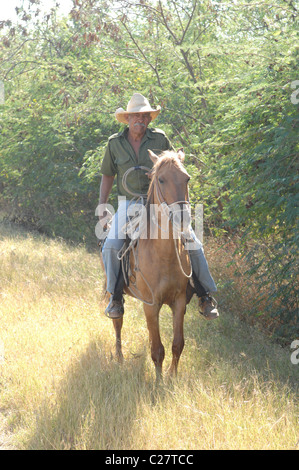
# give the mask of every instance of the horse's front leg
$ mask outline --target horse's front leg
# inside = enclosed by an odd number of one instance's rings
[[[173,316],[173,333],[172,356],[172,362],[169,371],[170,375],[177,375],[177,371],[178,365],[179,360],[184,347],[184,333],[183,329],[184,321],[184,317],[186,309],[186,297],[187,296],[183,295],[176,300],[172,306]]]
[[[161,379],[162,375],[162,366],[165,354],[164,346],[161,341],[160,333],[159,328],[159,316],[160,306],[157,305],[151,306],[144,304],[144,310],[146,318],[149,333],[149,337],[151,348],[151,356],[155,366],[157,383]]]
[[[116,355],[117,359],[119,362],[123,362],[123,357],[121,341],[121,331],[123,323],[123,317],[117,319],[113,319],[113,323],[115,331],[116,339],[116,344],[115,342],[116,350]]]

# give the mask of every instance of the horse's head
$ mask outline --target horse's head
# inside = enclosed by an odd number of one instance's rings
[[[154,164],[151,176],[151,184],[149,190],[149,202],[163,206],[174,227],[181,231],[186,231],[190,223],[190,207],[188,193],[188,184],[190,177],[183,165],[185,155],[182,148],[178,152],[172,151],[165,151],[159,156],[149,150],[149,156]]]

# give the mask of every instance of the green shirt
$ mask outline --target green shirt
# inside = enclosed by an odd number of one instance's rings
[[[118,195],[131,199],[133,196],[125,190],[122,183],[122,179],[125,172],[132,167],[142,166],[152,168],[153,164],[148,153],[149,149],[158,154],[162,151],[172,149],[170,141],[162,130],[153,128],[147,128],[141,143],[139,151],[138,160],[134,150],[127,138],[128,128],[123,131],[113,135],[109,138],[108,143],[103,160],[101,168],[101,173],[108,176],[112,176],[117,175],[117,183]],[[127,188],[134,193],[146,194],[149,186],[150,181],[143,170],[131,171],[128,175],[126,181]]]

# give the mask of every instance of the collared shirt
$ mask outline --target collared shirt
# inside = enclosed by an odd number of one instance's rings
[[[117,175],[117,183],[118,195],[131,199],[133,196],[124,189],[122,182],[123,176],[127,170],[133,167],[143,166],[151,169],[153,165],[148,152],[149,149],[158,154],[165,150],[171,150],[172,148],[170,141],[162,130],[154,128],[147,128],[140,145],[138,159],[133,148],[129,142],[127,137],[128,133],[128,127],[123,131],[113,135],[109,138],[108,143],[102,163],[101,168],[101,173],[108,176],[112,176]],[[126,181],[127,188],[133,193],[146,194],[149,186],[150,181],[143,170],[138,170],[129,172]]]

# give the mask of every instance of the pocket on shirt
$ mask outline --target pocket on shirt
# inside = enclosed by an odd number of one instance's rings
[[[130,160],[131,160],[129,155],[125,154],[120,154],[115,158],[115,162],[117,166],[123,166],[127,167],[134,166],[133,163],[130,166],[129,164]]]

